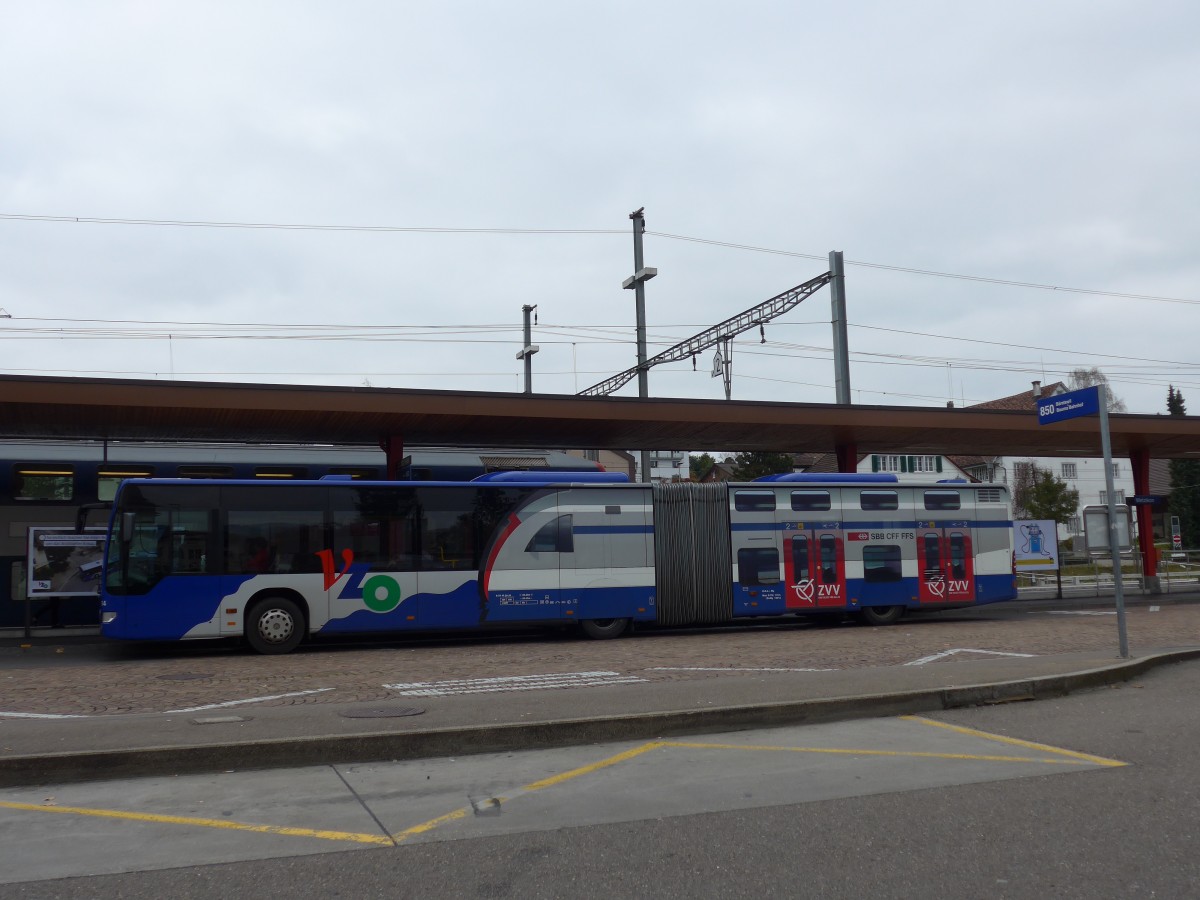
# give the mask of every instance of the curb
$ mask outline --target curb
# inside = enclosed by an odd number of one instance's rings
[[[198,774],[227,769],[248,770],[468,755],[619,741],[632,741],[719,731],[734,731],[912,714],[938,710],[1060,697],[1081,690],[1126,681],[1162,665],[1200,658],[1200,648],[1165,652],[1078,672],[991,683],[859,696],[683,711],[644,713],[588,719],[570,719],[533,723],[435,729],[423,731],[251,741],[216,745],[191,745],[103,751],[84,751],[0,757],[0,788],[52,783],[82,782],[160,775]]]

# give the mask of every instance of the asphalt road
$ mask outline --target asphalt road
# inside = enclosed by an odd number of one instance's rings
[[[412,836],[394,846],[340,845],[326,838],[235,831],[227,846],[245,853],[264,840],[266,859],[200,864],[210,832],[229,831],[186,822],[105,820],[93,815],[5,807],[0,847],[10,866],[69,859],[127,860],[135,872],[26,881],[0,885],[0,897],[123,898],[262,896],[321,897],[631,897],[1118,898],[1197,896],[1200,789],[1194,762],[1200,741],[1200,661],[1158,668],[1132,682],[1058,699],[941,712],[928,718],[882,719],[693,739],[738,746],[639,749],[626,744],[403,764],[320,768],[327,787],[317,790],[314,770],[260,773],[258,785],[205,776],[162,784],[136,782],[47,787],[53,805],[120,802],[127,809],[204,810],[216,821],[240,822],[243,816],[295,812],[316,829],[356,823],[367,833]]]

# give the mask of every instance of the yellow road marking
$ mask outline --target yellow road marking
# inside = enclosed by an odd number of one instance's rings
[[[918,758],[1031,763],[1065,765],[1085,765],[1083,761],[1054,758],[1039,758],[1012,756],[965,754],[912,751],[897,751],[845,748],[829,748],[731,744],[688,742],[667,742],[663,746],[700,749],[735,750],[866,756]]]
[[[664,742],[654,741],[621,753],[600,761],[531,783],[523,788],[522,792],[530,792],[561,783],[572,779],[628,760],[652,750],[667,746],[671,746],[670,742]]]
[[[916,716],[903,716],[902,719],[994,741],[1060,755],[1107,767],[1118,767],[1128,765],[1124,762],[1023,740],[990,733]]]
[[[0,801],[0,807],[19,810],[68,814],[167,824],[184,825],[273,834],[378,845],[394,846],[393,840],[387,836],[369,834],[242,823],[230,821],[91,808],[60,806],[50,806]]]
[[[528,794],[626,761],[651,750],[668,745],[662,742],[650,742],[639,747],[620,753],[608,758],[534,782],[519,789],[517,796]],[[473,811],[471,807],[464,807],[441,816],[411,827],[394,835],[395,843],[401,843],[411,837],[428,832],[444,824],[466,818]],[[511,797],[490,798],[499,806],[510,801]]]
[[[471,807],[465,807],[407,829],[394,835],[393,839],[398,844],[411,837],[431,830],[445,823],[466,818],[472,811]],[[505,798],[497,798],[499,802],[503,803]]]

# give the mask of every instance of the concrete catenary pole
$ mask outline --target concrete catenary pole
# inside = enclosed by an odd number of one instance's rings
[[[639,398],[648,398],[648,380],[647,367],[645,301],[645,282],[657,274],[657,269],[644,267],[642,236],[645,230],[644,206],[629,215],[632,221],[634,244],[634,275],[623,282],[623,288],[635,290],[636,312],[637,374]],[[648,450],[642,449],[640,455],[642,481],[650,482],[650,455]]]
[[[830,271],[832,275],[831,290],[834,360],[835,372],[835,403],[847,405],[851,403],[846,313],[845,282],[842,251],[832,251],[829,255]]]
[[[516,356],[517,360],[524,360],[524,393],[528,394],[532,393],[532,356],[541,349],[536,345],[532,345],[531,341],[532,337],[531,314],[537,309],[536,305],[525,305],[522,307],[523,313],[524,341],[522,350]]]

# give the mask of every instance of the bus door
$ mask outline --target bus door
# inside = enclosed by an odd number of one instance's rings
[[[785,530],[785,577],[787,586],[786,607],[791,610],[844,607],[846,603],[846,592],[844,546],[840,523],[811,524],[798,522],[796,530]]]
[[[976,599],[971,535],[966,523],[926,523],[917,528],[919,583],[919,601],[924,604],[940,604],[972,602]]]

